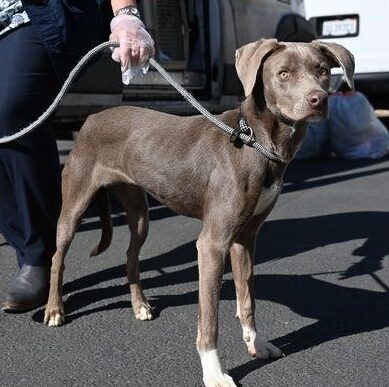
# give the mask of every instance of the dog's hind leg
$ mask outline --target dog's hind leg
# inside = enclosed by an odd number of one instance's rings
[[[282,352],[272,344],[259,339],[256,334],[255,319],[255,303],[254,274],[253,261],[255,246],[255,241],[256,235],[255,230],[246,229],[235,241],[232,245],[230,249],[231,262],[233,273],[237,297],[237,309],[243,332],[243,339],[251,356],[264,359],[269,358],[273,358],[282,356]]]
[[[136,319],[143,320],[151,320],[153,317],[152,308],[144,295],[140,281],[139,268],[139,254],[148,233],[148,208],[146,194],[144,190],[137,186],[125,184],[120,184],[111,188],[112,192],[124,208],[127,214],[128,222],[131,234],[131,239],[129,248],[127,252],[127,263],[126,267],[131,296],[132,306]]]
[[[44,322],[50,326],[60,326],[64,321],[64,310],[62,296],[62,291],[64,264],[64,259],[72,241],[83,214],[87,208],[95,192],[91,187],[90,181],[85,176],[85,174],[70,173],[69,168],[65,167],[62,177],[62,194],[63,202],[61,212],[57,226],[57,235],[56,239],[57,249],[52,259],[49,297],[45,311]]]

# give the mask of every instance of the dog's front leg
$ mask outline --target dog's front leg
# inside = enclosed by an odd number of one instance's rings
[[[228,249],[207,235],[202,234],[198,240],[197,244],[199,267],[199,316],[198,327],[197,348],[201,361],[203,373],[203,380],[206,387],[227,387],[236,386],[231,377],[223,372],[219,357],[217,348],[218,332],[218,308],[220,288],[224,269],[225,259]]]
[[[255,239],[256,235],[255,230],[246,230],[232,245],[230,249],[231,263],[233,272],[237,298],[237,316],[240,320],[243,333],[243,339],[247,347],[249,354],[253,357],[258,357],[263,359],[274,358],[282,356],[282,351],[270,343],[259,339],[256,334],[255,319],[255,300],[253,260],[254,254]]]

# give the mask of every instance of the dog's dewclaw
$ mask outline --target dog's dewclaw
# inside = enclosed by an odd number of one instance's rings
[[[236,307],[236,312],[235,317],[236,319],[240,319],[240,307],[238,301]]]

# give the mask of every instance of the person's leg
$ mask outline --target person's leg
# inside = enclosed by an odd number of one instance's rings
[[[30,308],[43,301],[45,291],[48,284],[48,270],[55,247],[56,223],[60,208],[60,168],[56,144],[51,132],[50,124],[46,122],[32,133],[9,144],[0,145],[0,231],[11,246],[15,248],[21,270],[12,282],[6,298],[5,309],[22,311]],[[0,137],[12,133],[32,122],[48,107],[58,90],[59,85],[49,59],[41,44],[37,41],[31,26],[25,26],[0,39]]]
[[[0,146],[0,183],[2,188],[0,194],[0,229],[8,243],[16,249],[18,257],[19,266],[26,264],[34,266],[46,266],[50,264],[51,258],[55,250],[55,229],[60,207],[60,172],[57,149],[49,128],[41,127],[35,132],[16,142],[5,146]]]

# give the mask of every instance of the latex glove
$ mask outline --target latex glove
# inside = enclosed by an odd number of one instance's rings
[[[154,55],[154,41],[146,30],[142,21],[134,15],[118,15],[113,18],[110,24],[111,32],[110,41],[118,41],[121,46],[114,49],[112,55],[113,60],[121,63],[122,76],[122,80],[124,84],[128,85],[131,79],[142,72],[145,74],[148,70],[147,60],[149,57]]]

